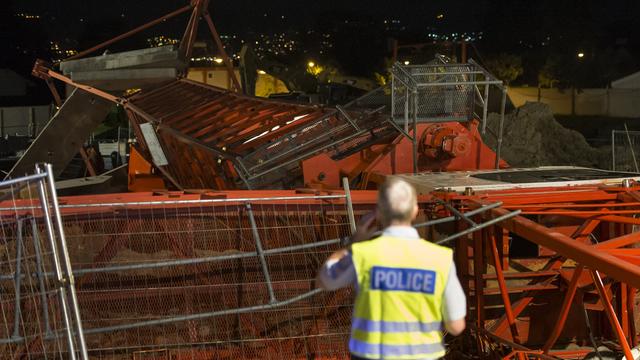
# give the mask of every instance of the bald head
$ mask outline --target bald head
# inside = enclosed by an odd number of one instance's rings
[[[378,195],[378,216],[383,226],[398,225],[410,225],[417,214],[418,209],[417,204],[417,197],[415,188],[405,181],[398,178],[387,178],[384,184],[380,187]]]

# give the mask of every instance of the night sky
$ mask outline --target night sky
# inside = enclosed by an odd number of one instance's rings
[[[561,31],[573,22],[584,22],[585,32],[594,29],[601,31],[601,27],[609,25],[622,26],[619,31],[632,31],[637,26],[625,27],[640,15],[640,6],[636,0],[605,1],[599,0],[523,1],[501,0],[367,0],[318,1],[314,0],[273,0],[269,1],[235,0],[231,1],[211,1],[210,10],[221,34],[232,33],[241,35],[248,31],[263,32],[312,28],[322,23],[352,18],[373,20],[398,19],[411,31],[424,33],[428,27],[437,27],[442,31],[462,31],[496,29],[525,36],[538,31]],[[46,32],[53,38],[78,38],[90,23],[119,22],[122,27],[129,28],[155,18],[188,3],[188,0],[111,0],[107,1],[83,0],[3,0],[4,11],[13,6],[13,13],[26,12],[41,15]],[[167,25],[173,32],[179,31],[186,22],[182,19]],[[436,20],[437,14],[445,14],[444,20]]]
[[[358,1],[352,0],[334,1],[275,0],[267,1],[241,0],[232,1],[211,1],[211,11],[222,32],[239,32],[248,28],[259,31],[266,31],[273,27],[311,25],[323,17],[338,16],[366,16],[374,18],[398,18],[413,27],[437,25],[434,16],[441,13],[446,14],[444,25],[453,28],[464,29],[480,27],[493,17],[501,15],[495,9],[503,7],[539,22],[544,20],[539,18],[555,13],[567,16],[566,21],[572,21],[572,11],[577,14],[584,10],[591,12],[593,22],[604,23],[638,17],[638,1],[630,0],[604,1],[600,0],[522,1],[500,0],[411,0],[384,1],[380,0]],[[16,10],[32,12],[45,15],[52,20],[51,31],[71,33],[82,27],[81,18],[88,22],[122,17],[128,25],[138,24],[184,5],[189,1],[182,0],[111,0],[107,1],[87,0],[22,0],[13,2]]]
[[[483,4],[488,0],[469,1],[461,0],[437,0],[433,1],[417,0],[383,1],[378,0],[368,1],[309,1],[287,0],[259,1],[251,0],[236,0],[232,1],[212,1],[210,9],[221,32],[239,32],[249,29],[256,31],[268,31],[275,28],[309,26],[326,17],[338,17],[361,16],[381,19],[386,18],[400,19],[412,26],[426,25],[433,22],[438,13],[447,13],[447,19],[463,27],[477,24],[477,15],[469,19],[468,14],[482,15]],[[50,18],[55,18],[51,27],[51,31],[68,34],[81,29],[83,24],[78,20],[90,21],[98,21],[110,18],[122,18],[130,26],[152,19],[188,3],[183,0],[164,0],[160,1],[146,0],[113,0],[101,2],[94,0],[25,0],[14,3],[17,10],[43,14]]]
[[[429,33],[450,34],[466,32],[482,33],[482,37],[473,40],[471,55],[481,60],[507,53],[521,57],[525,73],[517,80],[526,84],[536,84],[539,73],[545,66],[559,74],[569,74],[560,82],[582,86],[602,86],[613,79],[640,70],[640,27],[636,26],[640,13],[640,0],[550,0],[528,1],[504,0],[383,0],[355,1],[279,0],[263,1],[249,0],[217,1],[211,0],[210,9],[220,35],[235,35],[244,41],[253,43],[263,34],[285,32],[302,33],[313,30],[319,33],[331,32],[334,45],[332,54],[325,52],[326,60],[344,66],[345,73],[360,76],[382,71],[389,54],[388,39],[392,37],[405,44],[433,41]],[[53,41],[75,50],[82,50],[188,4],[189,0],[3,0],[3,6],[0,11],[0,67],[11,67],[27,75],[36,57],[46,58],[49,44]],[[187,22],[186,14],[147,31],[121,48],[110,48],[111,52],[146,46],[145,40],[158,34],[180,39]],[[392,31],[383,29],[383,20],[399,20],[402,25]],[[21,13],[40,15],[38,22],[22,21],[15,16]],[[580,72],[575,71],[577,52],[584,52]],[[301,41],[302,57],[308,57],[307,49],[314,45]],[[205,26],[200,26],[201,38],[210,38]],[[291,57],[292,61],[306,64],[305,59]]]

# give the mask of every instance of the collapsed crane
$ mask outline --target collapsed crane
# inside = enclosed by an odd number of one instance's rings
[[[374,186],[386,175],[407,172],[468,170],[506,167],[497,154],[483,143],[478,128],[485,132],[491,86],[501,89],[504,110],[505,93],[501,82],[476,63],[455,64],[440,56],[429,64],[421,66],[393,65],[393,82],[342,106],[329,107],[286,103],[242,95],[239,83],[234,79],[233,92],[184,79],[186,60],[191,52],[199,17],[205,18],[222,54],[231,78],[235,79],[232,65],[223,48],[207,9],[208,1],[198,1],[193,4],[191,20],[180,45],[110,54],[89,58],[77,59],[112,43],[108,41],[60,63],[58,72],[41,60],[35,64],[33,74],[49,82],[59,80],[77,89],[61,106],[60,110],[7,177],[23,175],[37,162],[53,162],[56,171],[62,171],[92,129],[100,123],[109,103],[125,108],[138,142],[129,169],[130,190],[150,189],[135,180],[142,178],[156,188],[163,181],[149,181],[151,169],[173,189],[204,188],[220,190],[286,188],[304,186],[337,188],[341,186],[340,178],[346,175],[353,187],[365,189]],[[148,27],[144,25],[116,40]],[[501,138],[501,129],[495,129],[496,138]],[[50,139],[67,138],[63,144]],[[140,89],[131,96],[131,88]],[[52,86],[56,99],[60,98]],[[70,122],[83,125],[69,126]]]
[[[490,85],[502,86],[500,82],[474,62],[466,64],[451,64],[438,59],[426,66],[393,66],[394,80],[391,86],[377,89],[343,106],[329,107],[300,105],[249,97],[180,78],[129,97],[117,97],[74,80],[38,64],[34,70],[40,77],[58,79],[126,109],[138,140],[137,151],[176,188],[245,189],[283,188],[297,186],[340,187],[340,177],[347,176],[353,185],[365,189],[388,174],[424,171],[443,171],[483,169],[506,166],[493,151],[483,144],[477,127],[481,119],[486,119]],[[129,169],[134,178],[138,169]],[[480,92],[479,87],[484,87],[484,97]],[[67,69],[75,64],[64,64]],[[478,112],[476,102],[481,104]]]
[[[327,255],[344,244],[359,217],[375,209],[374,186],[386,176],[403,176],[420,190],[420,230],[423,238],[452,245],[469,304],[470,332],[449,344],[450,356],[583,359],[603,345],[630,358],[631,348],[638,345],[636,290],[640,283],[636,231],[640,189],[637,175],[578,168],[510,169],[500,158],[499,144],[494,151],[482,143],[479,132],[494,131],[500,145],[501,130],[485,128],[492,86],[501,90],[503,110],[506,94],[499,81],[473,61],[458,65],[440,57],[425,66],[393,66],[393,82],[341,107],[325,107],[273,101],[242,95],[239,84],[230,91],[184,80],[184,54],[188,54],[202,15],[217,38],[205,1],[196,1],[156,21],[189,11],[193,12],[182,45],[64,62],[58,71],[39,61],[33,73],[49,82],[56,79],[77,88],[10,176],[15,177],[31,171],[33,162],[54,160],[60,168],[108,106],[124,107],[139,139],[128,175],[134,193],[65,197],[51,206],[59,210],[59,230],[67,235],[71,266],[77,282],[54,281],[48,256],[55,252],[41,246],[48,233],[48,204],[34,200],[32,178],[12,180],[0,209],[2,262],[9,271],[0,275],[0,290],[4,327],[0,327],[0,354],[18,358],[70,357],[75,347],[61,342],[63,310],[54,300],[61,286],[78,288],[77,306],[89,355],[99,358],[133,359],[150,358],[200,359],[215,358],[345,358],[353,291],[322,293],[314,288],[315,270]],[[135,76],[142,90],[127,95]],[[58,136],[69,136],[73,141],[55,145]],[[69,127],[70,118],[83,126]]]

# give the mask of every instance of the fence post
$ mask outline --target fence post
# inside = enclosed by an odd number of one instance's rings
[[[631,152],[632,158],[636,172],[639,173],[640,171],[636,158],[635,153],[629,132],[626,122],[625,121],[624,126],[625,130],[627,139],[628,140],[629,148]]]
[[[345,192],[345,198],[347,209],[347,213],[351,231],[352,235],[356,233],[356,224],[354,214],[352,201],[351,197],[349,181],[347,177],[343,177],[343,188]]]
[[[80,355],[82,359],[88,360],[88,353],[83,331],[82,323],[75,286],[75,282],[73,274],[64,231],[61,214],[57,197],[53,172],[51,164],[46,164],[45,167],[47,174],[47,181],[52,202],[58,233],[66,279],[70,294],[74,320],[77,333]]]
[[[254,216],[250,202],[245,204],[247,209],[252,231],[256,245],[256,249],[261,265],[264,274],[268,292],[270,299],[270,303],[274,303],[277,302],[274,292],[269,272],[259,234],[257,229],[257,225]]]
[[[503,140],[504,124],[506,104],[507,92],[507,87],[505,86],[502,90],[502,95],[500,113],[500,119],[499,126],[497,143],[496,150],[496,155],[495,168],[499,170],[499,165],[501,158],[501,149]]]
[[[38,179],[38,194],[40,199],[43,215],[43,219],[45,223],[45,227],[53,259],[55,276],[57,283],[57,289],[60,294],[60,299],[62,310],[62,314],[66,329],[66,337],[69,348],[69,353],[70,359],[74,360],[77,359],[74,347],[74,343],[73,336],[69,314],[69,309],[67,301],[67,293],[64,285],[65,279],[63,278],[61,266],[54,233],[46,190],[44,183],[44,179]],[[39,166],[36,166],[36,174],[42,174],[43,172]]]
[[[482,119],[482,134],[485,134],[486,132],[487,121],[488,109],[489,89],[490,91],[489,86],[490,85],[486,84],[484,90],[483,108]]]
[[[417,125],[417,120],[419,108],[418,107],[418,92],[416,87],[412,91],[413,100],[414,100],[413,127],[412,126],[413,134],[412,141],[413,163],[413,172],[415,175],[418,171],[418,147],[417,140],[418,142]]]
[[[14,328],[13,337],[18,338],[20,337],[19,329],[21,314],[21,288],[22,268],[21,264],[22,260],[22,243],[23,239],[22,235],[23,229],[23,220],[19,219],[17,222],[17,232],[15,240],[16,244],[16,264],[14,276],[15,276],[15,287],[14,291],[15,295],[14,312]]]
[[[31,223],[32,225],[32,240],[34,245],[34,249],[36,261],[36,266],[37,268],[36,273],[38,281],[42,306],[43,318],[45,326],[45,333],[47,336],[51,335],[51,330],[49,316],[49,311],[47,298],[46,293],[46,289],[44,279],[44,270],[40,245],[40,239],[38,234],[38,230],[36,221],[32,219]]]

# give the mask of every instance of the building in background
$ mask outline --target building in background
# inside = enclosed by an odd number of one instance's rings
[[[619,79],[611,82],[611,89],[633,89],[640,90],[640,71],[634,73]]]
[[[194,81],[221,88],[231,90],[232,81],[225,67],[215,66],[217,67],[193,67],[189,68],[187,78]],[[261,70],[258,69],[255,87],[255,96],[262,97],[268,97],[273,94],[288,93],[289,90],[283,81]],[[241,79],[240,68],[235,68],[234,71],[238,79]]]
[[[2,68],[0,71],[0,98],[9,98],[22,97],[27,95],[28,89],[29,86],[34,85],[27,79],[26,79],[14,71],[10,69]],[[2,99],[4,102],[9,99]]]

